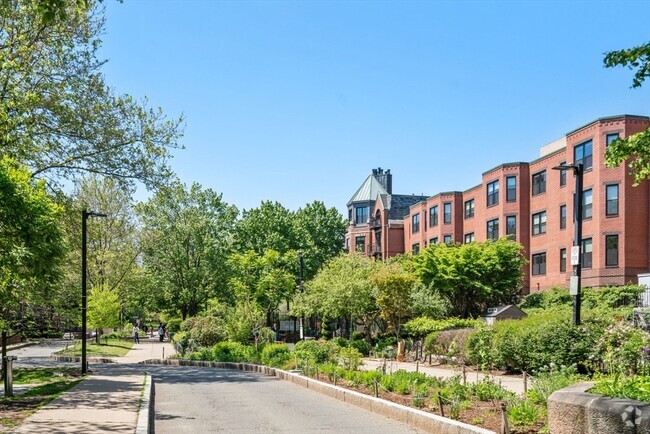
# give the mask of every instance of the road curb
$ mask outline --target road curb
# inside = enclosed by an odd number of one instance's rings
[[[152,359],[141,362],[141,364],[176,366],[186,366],[203,367],[238,370],[255,372],[279,378],[347,403],[363,408],[367,410],[402,422],[427,432],[439,434],[496,434],[495,432],[409,407],[333,385],[294,373],[262,365],[243,363],[217,362],[200,361],[177,359]]]
[[[77,363],[81,363],[81,357],[77,356],[64,356],[52,354],[50,358],[56,361],[63,362]],[[108,358],[94,357],[88,357],[87,360],[90,363],[116,363],[116,361],[112,359]]]
[[[155,431],[155,389],[153,377],[147,372],[145,372],[145,378],[143,396],[139,408],[137,424],[135,434],[153,434]]]
[[[35,341],[33,342],[26,342],[7,346],[7,352],[12,351],[26,347],[35,345],[39,343],[40,342]]]

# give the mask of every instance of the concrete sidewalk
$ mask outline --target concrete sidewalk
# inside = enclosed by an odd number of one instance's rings
[[[145,379],[144,374],[133,374],[134,369],[107,364],[90,364],[90,372],[96,373],[85,379],[76,386],[33,414],[11,432],[16,433],[132,433],[136,430],[140,400]],[[165,358],[176,353],[171,343],[143,339],[140,344],[135,344],[126,356],[120,357],[111,357],[119,364],[135,364],[149,359],[162,358],[164,349]]]
[[[11,432],[18,433],[101,433],[107,432],[118,433],[133,433],[137,424],[138,409],[144,382],[144,375],[96,375],[85,379],[75,387],[36,412]]]
[[[524,394],[524,381],[522,376],[489,375],[494,382],[499,383],[506,389],[514,392],[519,395]],[[461,369],[449,369],[427,365],[421,362],[417,367],[418,372],[431,376],[443,378],[450,378],[458,375],[462,375]],[[399,362],[387,360],[386,365],[386,372],[389,373],[401,370],[412,372],[416,371],[416,362]],[[383,363],[383,359],[375,359],[363,358],[364,364],[359,368],[366,371],[380,369]],[[483,380],[482,379],[488,375],[482,373],[466,371],[466,382],[473,383]]]
[[[146,360],[153,359],[159,359],[168,358],[176,353],[175,349],[173,344],[167,341],[160,343],[156,336],[156,339],[141,340],[140,344],[135,344],[125,356],[119,357],[112,357],[116,362],[121,364],[134,363],[139,363]]]

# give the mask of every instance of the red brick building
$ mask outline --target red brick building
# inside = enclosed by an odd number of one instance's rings
[[[405,251],[417,252],[429,243],[446,242],[464,243],[508,236],[522,244],[529,263],[526,268],[524,292],[543,290],[556,285],[567,286],[572,270],[569,259],[573,236],[573,197],[575,186],[574,174],[552,169],[563,163],[582,163],[584,168],[583,188],[582,287],[596,287],[636,282],[638,273],[650,272],[650,182],[646,181],[635,187],[625,164],[615,168],[605,168],[604,155],[607,145],[617,137],[626,137],[650,127],[650,117],[623,115],[598,119],[569,133],[564,137],[542,148],[540,158],[531,162],[506,163],[482,173],[481,184],[462,192],[443,192],[430,197],[405,196],[413,199],[406,212],[395,213],[392,217],[387,215],[391,202],[384,199],[388,191],[375,196],[373,211],[381,221],[371,220],[365,228],[351,224],[346,241],[349,248],[356,248],[352,239],[365,230],[364,240],[379,235],[379,243],[367,244],[360,250],[384,258]],[[403,214],[401,223],[397,221],[399,214]],[[347,206],[353,212],[352,200]]]

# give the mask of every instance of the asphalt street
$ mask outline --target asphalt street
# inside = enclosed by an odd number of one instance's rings
[[[195,433],[202,432],[237,433],[348,433],[371,434],[385,433],[400,434],[420,432],[406,424],[378,415],[282,380],[250,372],[203,368],[177,367],[157,367],[151,370],[156,382],[156,419],[155,428],[157,433]]]
[[[91,367],[95,375],[119,376],[141,374],[145,371],[151,372],[155,382],[155,428],[157,433],[300,433],[318,433],[401,434],[422,432],[400,422],[367,411],[285,381],[255,373],[208,368],[146,365],[128,363],[124,364],[98,364]],[[12,351],[11,354],[19,357],[17,365],[26,366],[46,366],[67,365],[48,359],[51,353],[65,347],[65,342],[56,341]]]

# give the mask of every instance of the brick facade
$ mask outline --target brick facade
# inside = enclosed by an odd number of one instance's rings
[[[604,156],[608,139],[617,134],[623,138],[650,127],[650,117],[624,115],[599,119],[569,133],[562,139],[544,148],[540,158],[531,162],[506,163],[482,174],[482,183],[463,192],[443,192],[413,203],[401,221],[384,222],[381,254],[376,256],[384,258],[402,252],[417,251],[432,242],[444,242],[446,237],[455,243],[487,240],[489,234],[500,237],[510,236],[522,245],[529,263],[525,270],[524,293],[544,290],[556,285],[566,286],[571,275],[570,254],[574,231],[573,217],[575,180],[571,170],[565,173],[552,169],[562,163],[574,163],[586,152],[583,182],[584,200],[582,240],[591,240],[591,265],[583,264],[582,287],[596,287],[636,282],[638,273],[650,272],[650,181],[645,181],[635,187],[625,164],[615,168],[605,168]],[[352,240],[362,229],[351,224],[346,240]],[[374,208],[380,213],[386,202],[378,197]],[[561,207],[565,207],[565,222],[561,226]],[[372,237],[377,233],[367,226],[367,236]],[[452,215],[445,222],[445,205]],[[608,190],[610,194],[609,213],[607,199]]]

